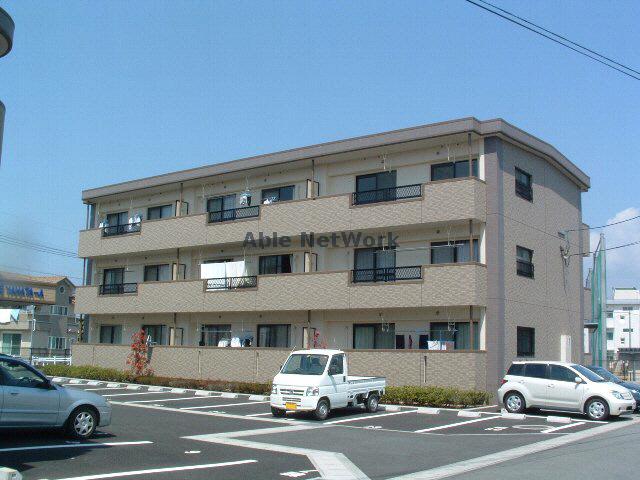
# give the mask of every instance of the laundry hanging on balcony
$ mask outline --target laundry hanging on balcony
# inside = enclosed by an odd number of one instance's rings
[[[240,261],[207,263],[201,264],[201,279],[207,279],[207,290],[213,290],[237,288],[243,277],[246,277],[246,265],[244,260]]]

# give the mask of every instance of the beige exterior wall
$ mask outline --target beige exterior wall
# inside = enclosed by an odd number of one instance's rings
[[[377,351],[347,351],[349,374],[387,376],[389,385],[424,385],[447,386],[468,389],[485,390],[485,352],[430,352],[426,351],[404,352],[375,350]],[[150,365],[157,376],[200,379],[255,382],[270,382],[291,351],[284,349],[249,348],[245,349],[181,347],[156,347],[151,348]],[[126,370],[126,359],[131,347],[124,345],[106,345],[80,344],[73,347],[73,365],[89,365]]]

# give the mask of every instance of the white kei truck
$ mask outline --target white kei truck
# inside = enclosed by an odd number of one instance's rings
[[[383,377],[371,377],[349,376],[346,354],[341,350],[318,349],[293,351],[273,381],[270,403],[273,416],[282,417],[288,412],[313,412],[317,420],[325,420],[332,409],[341,408],[363,404],[367,411],[373,412],[377,410],[380,397],[384,394],[387,380]]]

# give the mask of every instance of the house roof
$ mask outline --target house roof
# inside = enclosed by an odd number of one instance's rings
[[[580,188],[586,191],[590,186],[590,180],[588,176],[553,146],[501,119],[481,121],[473,117],[459,119],[357,137],[251,157],[134,180],[86,190],[82,194],[83,201],[89,203],[101,197],[177,183],[250,169],[281,164],[308,159],[316,159],[341,154],[414,142],[452,135],[470,133],[482,136],[498,136],[522,147],[531,150],[557,167]]]
[[[0,271],[0,281],[6,281],[22,283],[28,283],[42,285],[50,285],[54,286],[64,281],[68,283],[72,286],[76,286],[65,276],[39,276],[27,275],[10,272]]]

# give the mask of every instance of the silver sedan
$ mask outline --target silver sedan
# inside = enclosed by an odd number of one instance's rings
[[[62,386],[53,384],[49,379],[26,362],[9,356],[0,355],[0,428],[62,428],[72,437],[83,439],[91,437],[98,426],[108,426],[111,421],[111,405],[101,396],[90,392],[74,389],[68,389]]]

